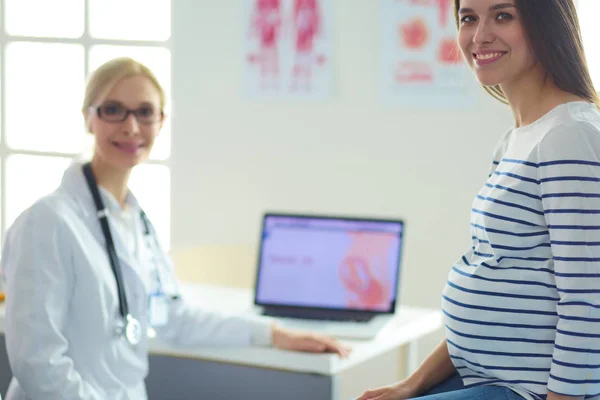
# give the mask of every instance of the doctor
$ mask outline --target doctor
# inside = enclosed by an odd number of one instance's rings
[[[55,192],[39,200],[19,217],[8,231],[2,254],[6,296],[5,334],[8,354],[14,377],[6,399],[146,399],[144,382],[148,369],[148,332],[154,332],[160,338],[181,346],[227,345],[232,346],[273,346],[291,351],[334,352],[344,357],[349,350],[337,342],[326,337],[289,331],[264,320],[247,316],[226,316],[191,307],[181,297],[170,261],[160,246],[152,226],[127,186],[131,169],[147,159],[164,120],[165,93],[152,72],[142,64],[127,58],[119,58],[102,65],[90,77],[85,94],[83,112],[88,129],[95,137],[95,151],[90,164],[73,163],[65,172],[62,183]]]

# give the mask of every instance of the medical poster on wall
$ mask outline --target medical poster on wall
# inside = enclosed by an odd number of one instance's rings
[[[332,88],[332,68],[331,49],[333,38],[331,0],[244,0],[245,5],[244,20],[244,56],[243,87],[245,96],[254,99],[294,99],[323,100],[330,96]]]
[[[459,106],[472,104],[473,98],[474,78],[462,58],[456,43],[456,26],[453,13],[453,0],[381,0],[382,36],[381,84],[384,103],[431,108]]]

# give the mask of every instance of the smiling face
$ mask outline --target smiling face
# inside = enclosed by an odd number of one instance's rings
[[[117,169],[130,169],[148,159],[155,139],[161,129],[163,120],[161,106],[161,99],[159,91],[150,79],[142,75],[128,76],[119,81],[100,103],[95,102],[88,116],[88,124],[91,132],[95,137],[95,149],[94,158],[100,158],[103,164],[107,164]]]
[[[536,70],[536,58],[528,42],[521,18],[514,0],[460,0],[458,14],[459,24],[458,43],[464,58],[476,75],[481,84],[485,86],[491,86],[509,84]]]

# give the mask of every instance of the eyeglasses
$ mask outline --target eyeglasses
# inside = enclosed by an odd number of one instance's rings
[[[117,103],[108,103],[95,107],[91,107],[102,121],[113,123],[118,123],[126,121],[130,114],[134,115],[138,123],[145,125],[153,124],[162,121],[164,117],[164,112],[152,106],[142,106],[136,109],[127,109],[124,105]]]

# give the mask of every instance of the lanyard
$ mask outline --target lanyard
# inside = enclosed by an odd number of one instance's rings
[[[144,226],[144,233],[146,249],[147,251],[151,252],[153,268],[154,277],[156,281],[157,289],[150,294],[163,294],[163,287],[162,280],[160,274],[158,270],[158,264],[156,256],[153,245],[150,241],[152,231],[151,230],[151,224],[143,210],[140,214],[142,222]]]
[[[156,241],[156,233],[150,221],[147,216],[143,210],[141,210],[140,214],[142,222],[144,226],[144,235],[146,239],[146,245],[152,253],[153,262],[154,266],[154,272],[155,276],[158,286],[158,290],[156,294],[164,294],[163,282],[160,271],[159,273],[158,258],[156,252],[158,245]],[[180,298],[179,294],[170,294],[169,298],[172,300],[179,300]],[[150,239],[154,240],[153,245],[149,241]]]
[[[105,243],[111,266],[115,278],[118,291],[119,301],[119,310],[125,324],[124,331],[126,339],[133,345],[137,345],[141,339],[141,325],[129,313],[129,309],[119,260],[116,254],[114,243],[109,227],[107,218],[108,213],[103,203],[90,163],[83,164],[83,171],[97,210],[97,215],[102,228],[103,234],[105,239]]]

